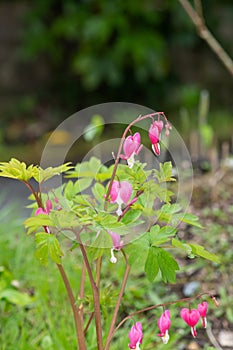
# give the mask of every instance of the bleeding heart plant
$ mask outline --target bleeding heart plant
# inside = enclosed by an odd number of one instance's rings
[[[179,265],[168,248],[179,248],[188,255],[200,256],[219,264],[219,258],[205,250],[202,246],[179,239],[178,222],[184,222],[201,228],[195,215],[183,213],[180,206],[171,202],[173,194],[171,190],[167,188],[170,182],[175,180],[172,174],[172,162],[160,163],[159,169],[147,169],[146,164],[135,160],[142,148],[140,132],[132,133],[132,127],[144,120],[149,120],[148,131],[153,151],[157,157],[161,154],[160,145],[163,135],[163,128],[165,124],[165,137],[169,135],[171,126],[163,112],[159,112],[137,117],[127,126],[121,138],[118,151],[112,166],[108,167],[95,157],[73,167],[70,162],[54,168],[50,167],[46,169],[34,165],[26,166],[26,164],[15,159],[0,163],[0,176],[12,178],[22,182],[29,188],[33,196],[33,211],[31,217],[25,220],[25,224],[28,234],[34,234],[36,243],[36,256],[42,265],[48,265],[49,258],[56,264],[65,286],[74,317],[78,350],[87,350],[87,337],[91,325],[95,321],[96,337],[96,350],[109,350],[111,344],[117,341],[114,336],[118,330],[127,320],[131,320],[150,310],[182,302],[190,302],[205,295],[212,297],[217,306],[217,301],[208,291],[191,298],[186,298],[157,305],[148,306],[131,314],[122,316],[119,312],[128,279],[136,261],[144,268],[145,275],[151,283],[159,273],[164,283],[175,283]],[[119,289],[113,310],[105,301],[103,283],[105,276],[102,275],[102,263],[108,264],[115,263],[116,270],[120,258],[125,264],[125,271],[121,282],[113,289]],[[83,265],[82,274],[79,284],[79,293],[77,297],[72,288],[64,266],[65,252],[76,251],[78,267]],[[203,326],[206,327],[207,302],[203,302],[198,305],[198,309],[181,309],[181,316],[191,328],[193,336],[197,336],[195,327],[201,317]],[[171,324],[170,310],[165,309],[158,320],[159,334],[164,343],[168,343]],[[130,340],[128,347],[132,349],[139,349],[143,342],[142,324],[137,320],[132,327],[128,335]],[[44,193],[40,191],[41,185],[52,177],[61,173],[70,180],[59,187]],[[84,301],[87,291],[92,290],[90,309]],[[142,231],[133,239],[129,239],[136,228]],[[157,201],[161,202],[159,208],[154,206]],[[125,330],[126,337],[125,344],[127,344],[127,330]],[[109,250],[111,255],[109,263]],[[38,187],[34,185],[36,180]],[[67,250],[67,246],[73,248]]]

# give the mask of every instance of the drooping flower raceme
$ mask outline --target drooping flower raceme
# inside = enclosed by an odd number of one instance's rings
[[[122,204],[127,204],[132,194],[132,186],[129,182],[125,181],[121,181],[121,182],[113,180],[112,187],[109,195],[112,203],[116,203],[118,204],[118,208],[116,212],[118,216],[122,215]]]
[[[120,156],[121,159],[127,160],[127,161],[129,168],[132,168],[134,164],[135,160],[134,161],[134,156],[139,154],[143,146],[141,144],[141,138],[140,133],[137,132],[133,135],[131,135],[126,138],[123,145],[123,149],[125,154]]]
[[[159,338],[160,336],[164,344],[167,344],[169,340],[169,335],[168,331],[170,327],[171,323],[170,316],[170,312],[169,310],[165,310],[163,314],[161,316],[158,321],[158,326],[160,330],[160,334],[158,334]]]
[[[142,342],[143,338],[142,325],[140,322],[136,322],[135,325],[132,326],[131,330],[128,335],[130,340],[130,342],[128,345],[129,348],[132,349],[140,350],[140,345]]]
[[[121,236],[118,234],[114,232],[110,231],[108,231],[111,236],[113,245],[111,249],[111,256],[110,260],[112,263],[116,263],[117,261],[117,259],[114,254],[114,251],[119,251],[123,246],[123,240],[121,240]]]
[[[155,155],[159,156],[160,154],[160,147],[159,143],[160,139],[160,135],[163,128],[163,122],[160,120],[156,120],[158,121],[154,121],[151,125],[148,134],[149,132],[149,137],[152,144],[152,149],[155,154]]]
[[[198,305],[198,310],[200,315],[202,319],[202,327],[205,328],[207,327],[207,320],[206,316],[208,307],[208,303],[204,301],[205,302],[203,302],[199,304]]]
[[[187,308],[183,308],[180,313],[181,318],[191,327],[191,333],[195,339],[196,335],[197,337],[197,333],[195,327],[198,322],[200,318],[200,315],[198,310],[194,309],[190,310]]]

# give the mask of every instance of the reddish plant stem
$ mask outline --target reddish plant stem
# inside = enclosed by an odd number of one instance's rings
[[[102,261],[102,257],[101,257],[97,259],[96,266],[96,285],[99,290],[100,284],[100,277]],[[93,318],[94,316],[94,312],[92,312],[87,322],[87,324],[84,330],[85,335],[86,334]]]
[[[76,303],[70,284],[62,265],[58,264],[57,265],[60,273],[64,283],[69,299],[72,309],[74,317],[75,323],[76,332],[78,343],[78,349],[81,350],[85,350],[87,349],[85,339],[83,327],[82,316],[82,312],[81,310],[77,308]]]
[[[84,263],[83,262],[82,271],[80,284],[79,297],[82,300],[84,298],[85,292],[85,283],[86,271],[86,267]],[[79,309],[81,314],[82,320],[83,322],[83,311],[84,313],[83,307],[83,303],[81,303],[78,308]]]
[[[156,113],[147,114],[149,115],[140,116],[129,124],[125,130],[121,138],[120,144],[118,150],[117,157],[116,157],[114,166],[111,178],[109,184],[105,199],[105,205],[104,209],[107,210],[108,200],[112,186],[114,179],[116,175],[117,168],[119,163],[121,153],[126,136],[132,126],[141,121],[150,118],[153,120],[153,119],[156,115],[161,116],[159,115],[163,115],[167,121],[167,119],[164,113],[165,112],[154,112]]]
[[[72,231],[75,233],[78,240],[83,257],[87,270],[92,289],[94,304],[94,308],[96,329],[97,345],[97,349],[99,350],[103,350],[103,342],[102,329],[101,314],[100,305],[99,294],[99,290],[96,284],[94,279],[89,261],[87,255],[86,250],[81,240],[80,233],[79,231],[78,233],[74,230]]]
[[[122,283],[118,298],[116,303],[112,319],[108,333],[108,338],[107,336],[106,344],[104,350],[109,350],[111,341],[112,338],[114,333],[114,329],[116,321],[121,303],[122,299],[125,289],[127,281],[129,276],[130,268],[127,257],[124,251],[122,250],[126,263],[126,268]]]
[[[186,302],[190,303],[193,300],[198,299],[203,296],[206,295],[210,296],[213,300],[215,303],[215,298],[213,294],[210,292],[204,292],[192,297],[179,299],[174,301],[164,303],[151,306],[150,306],[134,312],[124,318],[117,326],[114,330],[112,336],[113,336],[118,329],[129,319],[130,319],[134,316],[160,307],[165,307],[170,305],[175,304],[182,302]],[[217,305],[216,302],[215,304]]]
[[[43,208],[44,208],[43,204],[39,195],[38,192],[36,192],[30,183],[26,181],[23,181],[23,182],[28,188],[32,193],[34,196],[37,203],[38,207]]]
[[[96,313],[92,312],[87,322],[86,326],[84,330],[84,334],[86,334],[91,323],[91,321],[92,321],[95,314]]]
[[[62,265],[60,264],[56,264],[60,273],[61,276],[66,289],[67,293],[73,313],[75,324],[76,333],[77,337],[78,347],[79,350],[87,350],[86,345],[84,332],[83,327],[82,313],[81,309],[77,308],[74,296],[68,279],[64,269]],[[43,208],[44,208],[40,195],[34,189],[29,182],[23,181],[24,183],[30,190],[33,194],[37,203],[38,207]]]

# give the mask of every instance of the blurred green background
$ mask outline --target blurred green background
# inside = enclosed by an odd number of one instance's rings
[[[177,0],[148,0],[142,1],[124,0],[79,0],[45,0],[23,1],[0,1],[0,159],[7,160],[14,154],[29,161],[39,160],[41,150],[45,141],[45,135],[71,114],[95,104],[114,101],[137,103],[153,109],[165,111],[181,133],[187,138],[192,130],[198,127],[198,106],[202,89],[208,91],[210,99],[210,108],[208,112],[208,122],[214,128],[214,132],[222,141],[231,139],[233,126],[232,117],[233,104],[232,97],[232,78],[219,60],[207,45],[199,38],[193,25]],[[233,4],[231,0],[205,0],[202,5],[207,24],[227,52],[233,56],[232,31]]]

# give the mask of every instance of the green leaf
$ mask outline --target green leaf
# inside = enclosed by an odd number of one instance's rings
[[[164,249],[152,246],[149,251],[147,259],[145,266],[145,271],[149,280],[152,281],[156,276],[158,272],[158,267],[161,272],[161,274],[162,278],[165,283],[175,283],[176,281],[176,271],[180,269],[176,261],[171,255],[171,254],[164,250]]]
[[[139,210],[134,210],[132,209],[127,212],[126,213],[121,220],[121,223],[122,221],[125,225],[129,225],[131,226],[141,215],[141,211]]]
[[[207,251],[203,246],[197,244],[191,243],[193,244],[189,244],[192,249],[193,254],[200,256],[208,260],[212,261],[216,263],[220,263],[221,262],[219,257],[216,255]]]
[[[176,229],[170,226],[165,226],[161,228],[160,229],[159,225],[156,225],[151,228],[149,238],[150,236],[150,243],[152,246],[156,246],[164,243],[168,241],[171,237],[175,235],[177,231]]]
[[[86,161],[81,163],[79,163],[76,165],[74,170],[70,171],[67,172],[66,177],[69,178],[77,178],[75,177],[82,178],[86,178],[95,179],[97,175],[101,170],[102,166],[101,162],[98,158],[94,157],[91,157],[90,161]]]
[[[30,304],[33,302],[33,298],[28,295],[28,294],[12,289],[4,289],[4,290],[0,292],[0,300],[4,299],[8,301],[10,303],[21,306],[25,306]]]
[[[165,283],[175,283],[176,281],[176,271],[179,270],[179,266],[175,259],[172,256],[172,255],[163,249],[161,248],[155,248],[157,251],[158,264],[161,272],[162,278]]]
[[[183,242],[175,238],[173,238],[172,241],[172,246],[176,247],[177,248],[181,249],[185,251],[189,257],[193,258],[192,253],[192,249],[190,245],[185,242]]]
[[[37,173],[33,176],[36,181],[40,183],[44,182],[53,177],[60,174],[65,172],[73,168],[74,167],[70,165],[71,163],[72,162],[67,162],[69,163],[66,163],[56,167],[49,167],[45,169],[43,169],[39,167]]]
[[[88,255],[91,260],[94,260],[102,256],[103,256],[104,253],[106,249],[108,249],[112,248],[112,239],[109,233],[103,230],[104,231],[99,232],[99,233],[94,241],[88,249]]]
[[[27,182],[38,173],[38,167],[33,165],[31,165],[27,167],[25,163],[18,160],[14,158],[13,158],[8,162],[0,162],[0,176],[19,180]]]
[[[155,247],[150,247],[149,250],[147,258],[145,265],[145,272],[149,281],[152,282],[155,278],[157,275],[159,271],[159,268],[157,256],[156,252]]]
[[[98,202],[103,204],[105,201],[105,197],[104,197],[106,193],[106,190],[104,186],[99,183],[95,183],[95,184],[92,188],[92,192],[94,196]]]
[[[203,226],[198,222],[199,218],[197,216],[190,213],[184,213],[186,214],[181,214],[181,221],[182,221],[188,224],[199,228],[203,228]]]
[[[24,221],[24,225],[27,230],[27,233],[30,234],[43,226],[53,226],[53,224],[48,214],[40,214],[34,217],[30,217]]]
[[[154,177],[157,178],[159,183],[165,182],[176,181],[176,180],[172,175],[172,163],[170,162],[166,162],[164,163],[160,163],[160,168],[158,172],[158,170],[154,170]]]
[[[57,228],[65,228],[76,227],[81,224],[80,223],[80,222],[76,215],[71,211],[65,209],[61,209],[63,210],[54,211],[50,213],[51,223],[52,221],[52,226],[54,226]]]
[[[60,245],[55,235],[49,234],[44,232],[40,232],[36,234],[36,242],[37,246],[36,257],[40,262],[41,264],[46,266],[48,263],[48,257],[50,256],[51,259],[58,264],[61,264],[61,258],[63,255],[63,253],[60,247]]]
[[[149,244],[148,240],[145,234],[145,237],[141,237],[133,242],[134,243],[131,243],[125,248],[126,252],[129,256],[128,260],[129,264],[135,266],[135,268],[144,266],[147,258],[149,248]]]
[[[92,179],[85,178],[83,179],[79,179],[75,182],[71,181],[71,180],[66,183],[64,187],[64,193],[65,197],[69,200],[71,200],[79,193],[83,191],[88,188],[91,184],[92,183]]]

